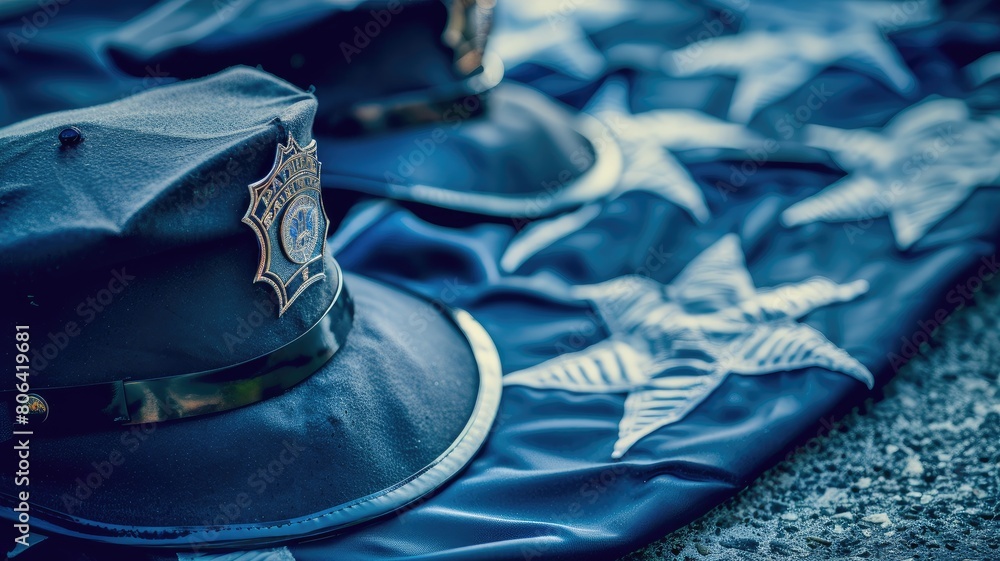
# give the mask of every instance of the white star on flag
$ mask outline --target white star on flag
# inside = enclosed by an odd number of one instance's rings
[[[844,222],[888,216],[897,246],[904,251],[921,239],[932,227],[957,208],[978,188],[995,185],[1000,181],[1000,118],[993,116],[974,119],[962,100],[940,98],[927,100],[900,113],[880,132],[862,129],[848,130],[812,125],[805,128],[805,144],[829,151],[848,175],[817,194],[795,204],[782,213],[782,222],[789,227],[820,221]]]
[[[794,3],[771,0],[712,0],[718,7],[743,14],[743,23],[739,34],[709,38],[665,54],[662,60],[666,73],[681,77],[719,74],[732,75],[738,78],[728,117],[735,122],[748,122],[763,108],[791,94],[829,66],[838,65],[873,76],[903,95],[914,91],[916,81],[899,54],[885,36],[885,32],[921,26],[935,21],[939,16],[936,1],[889,2],[877,0],[821,0]]]
[[[571,297],[593,301],[611,336],[582,351],[565,354],[529,368],[506,375],[503,384],[586,393],[627,393],[627,397],[612,457],[620,458],[638,441],[658,429],[682,419],[716,389],[730,374],[757,375],[816,366],[849,375],[872,389],[875,380],[867,368],[812,327],[796,321],[819,307],[852,300],[868,291],[868,283],[861,279],[842,285],[821,277],[765,289],[756,289],[746,266],[738,236],[729,233],[692,260],[668,286],[641,276],[627,276],[598,284],[573,287]]]
[[[647,191],[675,204],[686,210],[697,223],[705,223],[710,217],[701,189],[685,168],[668,150],[686,150],[702,148],[738,149],[747,150],[762,143],[764,139],[742,125],[726,122],[699,111],[687,109],[665,109],[633,114],[630,107],[627,81],[620,77],[612,77],[605,82],[584,110],[599,120],[620,147],[623,160],[623,171],[611,199],[631,191]],[[515,271],[529,258],[554,242],[585,226],[600,214],[604,201],[598,201],[583,206],[576,211],[551,219],[537,221],[524,229],[514,238],[501,259],[501,268],[508,272]]]
[[[632,1],[606,2],[599,0],[580,0],[568,3],[564,0],[516,0],[498,3],[492,30],[487,43],[487,51],[495,53],[509,69],[529,61],[583,80],[595,79],[604,71],[606,64],[605,57],[588,38],[587,29],[611,26],[641,15]]]

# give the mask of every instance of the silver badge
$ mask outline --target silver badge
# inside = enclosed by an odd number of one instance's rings
[[[278,145],[274,166],[265,178],[249,186],[251,197],[250,205],[242,221],[252,228],[258,239],[260,250],[260,259],[254,282],[264,282],[272,286],[278,295],[278,316],[283,314],[309,285],[326,277],[324,268],[325,240],[328,228],[328,219],[323,208],[320,181],[320,163],[317,158],[315,141],[302,148],[290,134],[286,145]]]

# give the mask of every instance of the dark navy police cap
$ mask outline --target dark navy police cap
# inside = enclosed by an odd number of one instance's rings
[[[308,0],[246,0],[222,2],[180,0],[155,5],[103,38],[104,49],[119,69],[135,76],[146,76],[151,68],[158,68],[179,79],[197,78],[236,64],[258,66],[303,88],[314,87],[321,104],[315,124],[317,131],[350,131],[366,127],[367,117],[377,106],[386,110],[420,100],[428,102],[480,91],[486,87],[481,60],[492,10],[483,3],[464,0],[355,0],[323,2]],[[414,111],[398,111],[396,115],[420,119]]]
[[[106,40],[107,51],[118,66],[136,77],[158,67],[180,78],[195,78],[234,64],[259,65],[301,87],[314,87],[320,104],[316,125],[325,186],[482,215],[531,219],[555,214],[607,195],[616,187],[622,166],[616,142],[604,125],[585,115],[578,116],[533,89],[501,81],[504,66],[497,57],[484,55],[492,14],[492,3],[467,0],[385,0],[321,3],[292,0],[235,2],[221,10],[213,3],[183,0],[154,7],[112,33]]]
[[[364,277],[342,272],[325,245],[328,224],[319,184],[321,169],[311,131],[317,101],[312,95],[256,69],[234,68],[207,78],[162,87],[111,104],[41,116],[0,130],[0,263],[5,273],[6,323],[29,326],[31,367],[27,392],[0,391],[0,434],[9,443],[16,431],[31,430],[32,472],[30,490],[33,527],[38,531],[119,544],[159,547],[246,547],[325,533],[393,511],[438,488],[465,466],[485,440],[500,400],[500,366],[496,351],[482,327],[463,311],[449,309]],[[0,515],[15,520],[18,490],[13,470],[0,472]]]

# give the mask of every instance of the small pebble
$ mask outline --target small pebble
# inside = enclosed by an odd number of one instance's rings
[[[907,463],[903,471],[903,475],[914,476],[921,476],[924,472],[924,468],[919,457],[915,455],[908,457]]]
[[[891,526],[891,521],[885,513],[879,513],[870,515],[863,518],[864,521],[874,524],[878,524],[884,527]]]

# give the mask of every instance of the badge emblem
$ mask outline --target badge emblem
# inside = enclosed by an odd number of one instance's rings
[[[37,416],[41,416],[41,422],[43,422],[47,419],[49,412],[48,404],[42,397],[36,394],[27,394],[28,400],[26,403],[28,410],[28,415],[33,417]]]
[[[302,148],[290,134],[286,145],[278,145],[273,167],[264,179],[249,185],[251,198],[250,205],[242,221],[252,228],[259,242],[260,258],[254,282],[266,282],[277,292],[279,317],[283,314],[309,285],[325,278],[324,265],[325,242],[328,226],[328,220],[322,205],[320,181],[320,163],[317,158],[315,141]]]

